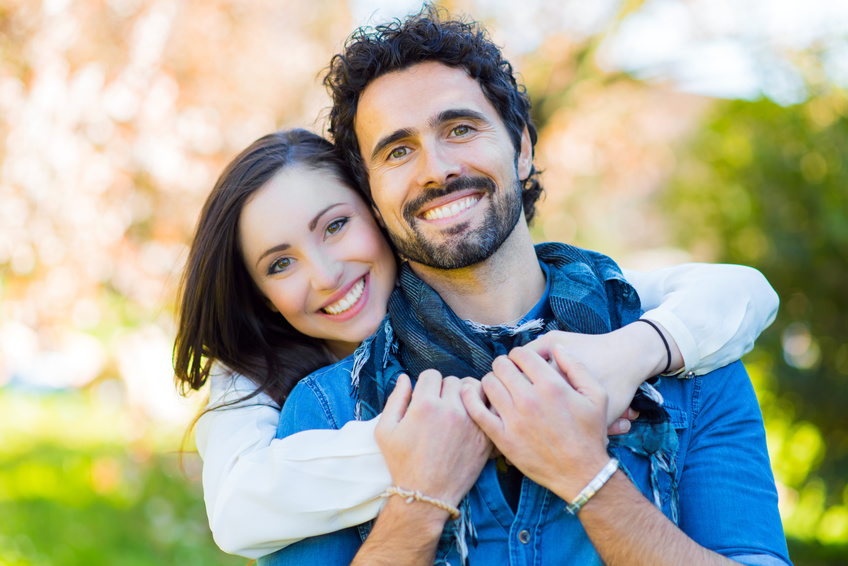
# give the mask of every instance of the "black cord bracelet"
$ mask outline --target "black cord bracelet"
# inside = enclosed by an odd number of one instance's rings
[[[672,357],[671,350],[669,344],[667,340],[658,326],[653,322],[649,320],[645,319],[638,319],[637,322],[643,322],[648,324],[656,330],[663,342],[666,349],[667,355],[667,364],[664,370],[659,374],[661,375],[666,374],[669,370],[671,366],[672,361]]]

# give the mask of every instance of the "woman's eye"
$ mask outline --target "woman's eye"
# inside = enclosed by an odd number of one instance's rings
[[[287,257],[283,257],[278,259],[271,263],[268,269],[268,274],[271,275],[283,272],[291,266],[295,261],[291,258]]]
[[[343,218],[340,218],[333,221],[327,226],[326,231],[326,235],[333,235],[339,232],[345,225],[349,220],[348,216]]]
[[[392,150],[389,155],[391,159],[399,159],[406,156],[409,150],[405,147],[399,147]]]

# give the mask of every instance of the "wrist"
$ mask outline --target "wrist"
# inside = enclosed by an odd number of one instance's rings
[[[662,325],[653,321],[643,318],[625,327],[631,332],[630,337],[635,345],[639,350],[635,357],[640,362],[638,367],[643,381],[655,376],[676,371],[683,365],[682,357],[674,339]]]
[[[606,450],[602,450],[595,455],[581,459],[580,467],[567,473],[559,474],[558,478],[559,480],[557,485],[547,486],[567,504],[573,502],[578,496],[584,488],[586,488],[610,460],[610,456],[607,454]]]
[[[566,511],[573,515],[577,515],[581,508],[601,490],[619,468],[619,461],[615,458],[610,458],[604,466],[582,490],[571,500],[566,505]]]
[[[422,540],[440,537],[446,523],[450,518],[450,512],[426,503],[413,500],[410,504],[402,497],[389,497],[380,514],[384,522],[390,522],[394,529],[412,531]]]

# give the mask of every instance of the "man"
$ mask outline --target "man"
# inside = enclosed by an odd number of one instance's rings
[[[303,380],[288,399],[280,421],[281,435],[309,428],[339,427],[353,418],[368,418],[384,410],[376,435],[396,486],[375,524],[306,540],[274,554],[264,563],[395,564],[469,563],[600,564],[721,564],[737,562],[759,565],[788,563],[757,403],[740,363],[692,380],[663,379],[657,389],[643,387],[635,400],[643,414],[629,434],[606,443],[605,426],[623,407],[609,408],[607,394],[593,374],[558,347],[556,332],[531,343],[541,330],[556,329],[589,333],[641,331],[638,299],[609,258],[562,245],[533,246],[525,216],[531,216],[541,189],[533,165],[534,128],[529,118],[529,103],[499,51],[474,24],[445,20],[432,8],[397,24],[353,35],[343,55],[335,57],[327,81],[334,95],[331,132],[369,194],[395,246],[406,259],[383,326],[353,357]],[[646,357],[645,375],[656,375],[681,362],[670,348],[667,359]],[[492,441],[505,458],[488,461]],[[414,393],[405,372],[418,378]]]

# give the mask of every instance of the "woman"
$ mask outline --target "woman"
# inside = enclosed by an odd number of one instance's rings
[[[180,320],[174,358],[175,372],[184,392],[212,381],[211,404],[198,423],[197,444],[204,461],[203,482],[210,522],[217,543],[226,551],[257,558],[298,540],[371,520],[380,508],[380,495],[392,482],[373,436],[375,421],[350,423],[338,431],[307,431],[272,443],[281,405],[300,377],[349,355],[378,326],[395,283],[396,259],[347,169],[328,141],[300,129],[262,137],[234,159],[221,175],[201,214],[182,284]],[[773,316],[777,298],[759,273],[748,268],[691,265],[649,274],[625,273],[649,308],[663,301],[674,303],[647,314],[669,330],[671,366],[705,373],[741,356]],[[601,378],[623,411],[639,383],[649,376],[640,360],[666,356],[666,349],[650,326],[633,324],[606,335],[592,336],[558,333],[539,339],[579,350],[581,359]],[[708,329],[712,335],[693,338],[687,329]],[[615,347],[619,356],[607,355]]]

